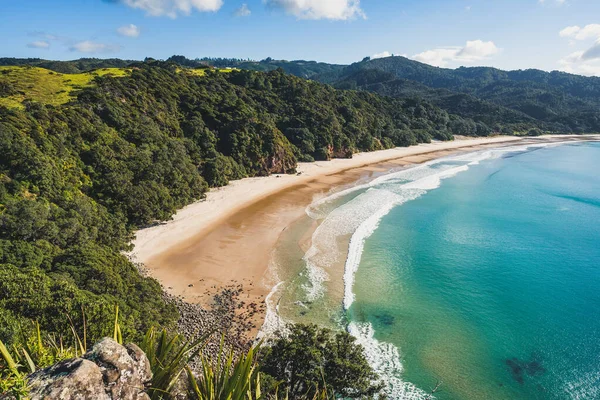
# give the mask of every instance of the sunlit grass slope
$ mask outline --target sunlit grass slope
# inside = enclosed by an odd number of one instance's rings
[[[117,68],[105,68],[78,74],[62,74],[44,68],[25,66],[0,66],[0,89],[10,87],[8,94],[0,90],[0,105],[12,108],[22,108],[24,100],[31,100],[46,104],[56,105],[65,104],[75,95],[76,91],[92,85],[94,77],[109,75],[120,77],[124,76],[131,72],[131,69]],[[197,76],[205,76],[207,69],[191,69],[186,68],[177,70],[179,72]],[[216,69],[223,73],[231,72],[236,69]]]
[[[129,73],[130,69],[112,68],[106,68],[78,74],[63,74],[37,67],[30,67],[0,66],[0,84],[8,85],[12,90],[8,95],[0,93],[0,104],[9,107],[23,107],[23,101],[30,100],[47,104],[58,105],[66,103],[71,99],[75,91],[91,85],[96,76],[112,75],[117,77],[124,76]]]
[[[225,73],[229,73],[233,71],[239,71],[239,69],[235,68],[209,68],[211,69],[205,68],[194,69],[190,68],[180,68],[176,71],[180,73],[185,73],[190,75],[199,76],[205,76],[207,70],[215,70],[219,72]]]

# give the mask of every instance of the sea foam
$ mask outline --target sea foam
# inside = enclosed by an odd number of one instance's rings
[[[356,342],[363,346],[367,360],[374,370],[379,376],[384,386],[383,390],[389,399],[402,399],[406,400],[421,399],[434,399],[426,393],[409,382],[404,382],[400,377],[403,369],[400,359],[400,355],[398,349],[393,345],[389,343],[381,342],[374,338],[374,330],[371,324],[367,323],[363,323],[351,322],[348,327],[348,332],[356,338]]]

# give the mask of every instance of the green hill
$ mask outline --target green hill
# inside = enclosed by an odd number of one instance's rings
[[[565,133],[600,132],[600,78],[580,76],[556,71],[548,72],[533,70],[504,71],[493,68],[483,67],[450,69],[435,67],[402,57],[389,57],[374,60],[366,59],[342,69],[313,76],[313,79],[345,87],[349,85],[348,81],[356,81],[350,85],[357,89],[371,90],[383,94],[402,97],[408,95],[428,100],[448,111],[459,115],[494,124],[512,122],[534,122],[536,126],[544,130]],[[374,71],[387,75],[387,82],[379,82],[376,86],[368,82]],[[410,93],[406,92],[407,81],[413,82]],[[456,100],[470,107],[456,107]],[[495,111],[490,108],[490,104],[497,105]],[[439,93],[431,89],[445,89]],[[466,94],[471,97],[456,96],[458,94]],[[473,108],[482,110],[473,114]],[[507,109],[513,110],[518,113],[510,113]]]
[[[63,74],[39,67],[21,66],[16,67],[0,66],[0,104],[9,107],[23,107],[23,101],[33,101],[47,104],[58,105],[66,103],[74,98],[76,91],[92,85],[94,78],[108,75],[119,77],[129,74],[130,70],[122,68],[105,68],[83,73]]]

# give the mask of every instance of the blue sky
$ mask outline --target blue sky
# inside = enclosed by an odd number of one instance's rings
[[[434,65],[451,67],[484,65],[508,69],[537,68],[600,75],[600,0],[287,0],[0,0],[0,57],[37,57],[62,60],[86,57],[141,59],[145,57],[166,58],[176,53],[191,58],[209,56],[214,57],[304,59],[338,63],[352,63],[366,56],[394,54],[403,55]]]

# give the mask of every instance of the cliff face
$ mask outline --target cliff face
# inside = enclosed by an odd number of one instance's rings
[[[261,174],[267,175],[274,174],[280,174],[295,173],[297,165],[297,160],[292,149],[292,145],[279,129],[262,124],[259,124],[259,130],[262,143],[262,152],[263,156],[261,164]]]
[[[121,345],[111,339],[105,338],[99,342],[81,358],[70,359],[36,372],[29,376],[30,390],[30,399],[35,400],[50,399],[73,400],[114,400],[118,399],[129,400],[151,400],[145,391],[152,377],[150,364],[144,352],[134,344]]]

